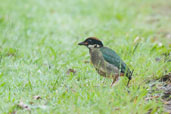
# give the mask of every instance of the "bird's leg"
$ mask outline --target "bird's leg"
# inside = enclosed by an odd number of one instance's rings
[[[113,80],[111,86],[111,88],[116,81],[116,78],[113,78]]]
[[[117,81],[118,83],[119,77],[118,75],[114,77],[112,82],[111,87],[114,85],[116,85]]]

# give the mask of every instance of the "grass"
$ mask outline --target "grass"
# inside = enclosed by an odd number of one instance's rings
[[[54,0],[26,0],[22,1],[16,0],[0,0],[0,81],[0,113],[47,113],[118,113],[125,114],[129,113],[133,114],[140,113],[144,114],[151,110],[151,113],[164,113],[163,105],[160,98],[147,101],[145,99],[148,94],[149,87],[148,80],[158,79],[163,75],[171,71],[171,65],[164,61],[163,53],[169,53],[171,50],[170,40],[168,36],[171,24],[170,21],[171,20],[169,10],[167,10],[171,4],[169,1],[164,0],[141,0],[143,1],[127,0],[123,1],[119,0],[69,0],[70,1],[62,0],[58,1]],[[109,47],[116,51],[121,57],[134,71],[134,75],[129,88],[130,93],[127,92],[126,84],[127,78],[122,78],[117,86],[111,88],[110,85],[112,80],[103,78],[98,75],[91,64],[85,64],[85,61],[89,61],[89,56],[88,51],[85,47],[80,47],[76,44],[90,36],[95,36],[101,39],[107,47]],[[18,105],[21,101],[32,109],[30,110],[20,108]],[[77,72],[67,75],[66,73],[70,68]],[[40,95],[42,99],[36,100],[32,97]],[[158,57],[162,59],[159,61],[154,60]]]

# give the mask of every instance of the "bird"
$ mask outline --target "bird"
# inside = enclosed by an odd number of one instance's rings
[[[95,68],[98,73],[99,74],[104,77],[108,78],[112,78],[113,80],[111,86],[116,85],[116,82],[118,82],[120,76],[126,76],[128,79],[127,87],[128,86],[130,81],[132,78],[133,71],[131,71],[125,63],[117,53],[113,50],[109,48],[104,46],[102,42],[98,38],[94,37],[88,37],[82,42],[78,43],[78,45],[82,46],[86,46],[89,50],[90,58],[91,62]]]

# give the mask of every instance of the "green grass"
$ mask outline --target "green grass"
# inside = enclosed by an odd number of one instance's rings
[[[171,4],[169,1],[163,0],[143,0],[139,1],[131,0],[127,0],[123,1],[119,0],[56,0],[47,1],[49,0],[0,0],[0,100],[0,113],[30,113],[30,111],[18,107],[19,102],[22,101],[31,108],[31,113],[105,113],[135,114],[139,113],[143,114],[148,112],[151,108],[153,114],[154,112],[162,113],[164,109],[160,98],[147,101],[145,99],[148,94],[149,87],[148,80],[158,79],[163,75],[171,71],[171,66],[169,62],[165,62],[162,54],[171,52],[170,39],[166,36],[171,28],[171,20],[169,11],[167,9]],[[126,87],[127,79],[122,78],[117,86],[111,88],[110,85],[112,81],[99,76],[91,64],[85,64],[85,61],[89,61],[89,54],[87,49],[83,47],[79,47],[77,43],[90,36],[95,36],[99,38],[103,41],[105,46],[109,47],[115,50],[121,57],[134,71],[134,75],[130,84],[129,93]],[[76,74],[67,75],[66,73],[69,68],[75,69]],[[37,95],[40,95],[42,99],[38,100],[32,98]],[[155,61],[155,57],[160,57],[161,61]],[[139,41],[135,42],[136,37],[139,37]],[[162,46],[158,45],[160,42]]]

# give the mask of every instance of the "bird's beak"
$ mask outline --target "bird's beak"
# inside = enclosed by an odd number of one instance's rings
[[[78,43],[78,45],[87,45],[89,43],[85,42],[82,42]]]

